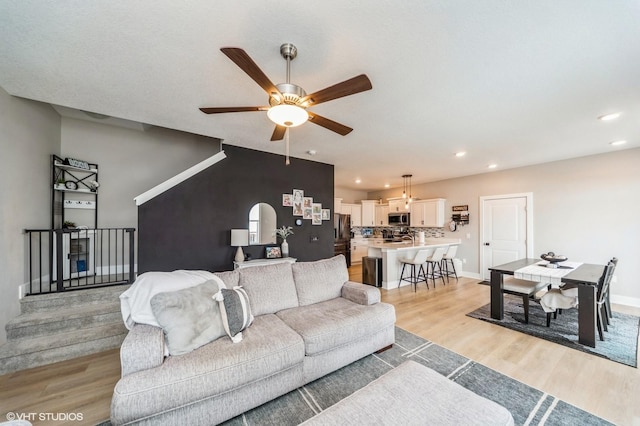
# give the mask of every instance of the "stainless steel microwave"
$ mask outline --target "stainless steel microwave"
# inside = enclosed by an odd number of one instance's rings
[[[388,222],[390,226],[409,226],[410,217],[410,213],[389,213]]]

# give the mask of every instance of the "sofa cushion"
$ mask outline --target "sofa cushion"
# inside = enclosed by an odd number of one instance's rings
[[[254,319],[250,309],[248,296],[244,290],[240,287],[235,287],[232,289],[222,289],[212,297],[218,301],[224,329],[234,343],[239,343],[243,339],[242,331],[251,325]]]
[[[379,330],[395,323],[395,311],[394,306],[386,303],[379,303],[372,305],[361,305],[342,298],[338,298],[312,305],[284,310],[276,314],[285,323],[302,336],[305,346],[306,355],[314,355],[328,351],[374,334]]]
[[[115,386],[112,407],[118,407],[118,413],[127,413],[125,417],[140,419],[165,411],[174,409],[227,392],[292,368],[301,368],[304,356],[304,345],[301,337],[274,315],[264,315],[256,318],[252,326],[244,331],[244,340],[234,345],[230,339],[222,338],[184,355],[168,357],[161,366],[123,377]]]
[[[223,281],[227,288],[232,288],[238,286],[239,282],[239,273],[238,270],[228,271],[216,272],[213,274]]]
[[[249,297],[252,313],[256,316],[273,313],[298,306],[298,299],[290,263],[281,263],[272,265],[243,268],[239,270],[239,285],[243,287],[247,293]]]
[[[312,262],[304,262],[294,263],[292,266],[293,275],[298,296],[299,305],[303,306],[321,302],[339,297],[341,296],[342,285],[349,280],[349,275],[346,263],[346,259],[342,254],[331,258]]]
[[[222,282],[211,280],[197,286],[176,291],[158,293],[151,298],[150,304],[154,315],[164,332],[170,355],[179,355],[187,353],[205,344],[225,335],[220,309],[212,296],[220,291]]]

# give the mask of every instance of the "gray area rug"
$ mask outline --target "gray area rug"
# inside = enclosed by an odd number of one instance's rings
[[[297,425],[346,397],[397,366],[410,359],[429,367],[452,380],[478,394],[505,406],[512,413],[516,425],[532,424],[561,425],[606,425],[611,424],[601,419],[543,392],[508,377],[415,335],[396,327],[396,342],[393,348],[381,353],[368,356],[337,371],[226,422],[226,426],[245,425]],[[416,419],[415,425],[422,424],[420,419]]]
[[[379,354],[370,355],[328,375],[223,423],[227,426],[253,426],[264,425],[293,426],[301,423],[346,397],[409,359],[425,365],[477,394],[501,404],[510,411],[515,421],[515,425],[556,425],[560,426],[573,425],[587,426],[592,425],[611,425],[611,423],[523,383],[515,380],[404,330],[396,327],[396,342],[392,348]],[[421,419],[415,419],[415,425],[422,425]],[[98,426],[110,426],[110,422],[104,422]],[[392,420],[386,424],[394,424]]]
[[[497,320],[490,317],[490,303],[466,315],[495,324],[588,353],[637,368],[637,352],[640,317],[614,312],[612,320],[605,335],[605,341],[600,341],[596,332],[596,349],[578,343],[578,309],[568,309],[551,321],[551,326],[546,328],[546,314],[538,303],[530,302],[529,323],[524,323],[524,311],[521,297],[504,294],[504,320]]]

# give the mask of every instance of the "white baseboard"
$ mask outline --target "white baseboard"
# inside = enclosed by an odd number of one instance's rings
[[[18,291],[18,296],[19,300],[24,298],[28,293],[29,295],[30,283],[27,282],[19,286]]]
[[[611,303],[616,304],[634,307],[640,308],[640,298],[629,297],[625,296],[620,296],[612,294],[611,295]]]
[[[482,278],[480,274],[478,273],[463,271],[462,270],[459,274],[460,277],[465,277],[475,279],[482,280]]]

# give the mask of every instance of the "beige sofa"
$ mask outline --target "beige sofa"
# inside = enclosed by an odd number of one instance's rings
[[[392,305],[380,302],[380,293],[377,288],[349,281],[345,258],[341,255],[334,258],[313,262],[286,263],[217,273],[229,289],[240,284],[246,291],[255,320],[243,333],[243,341],[235,343],[225,336],[184,355],[165,357],[163,329],[147,325],[134,325],[121,348],[122,376],[115,388],[111,408],[111,420],[114,425],[131,424],[171,424],[208,425],[222,422],[312,381],[394,343],[395,310]]]

